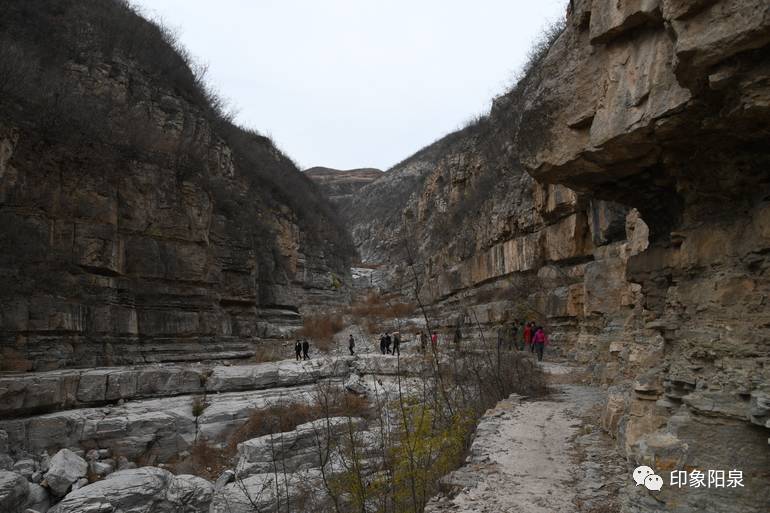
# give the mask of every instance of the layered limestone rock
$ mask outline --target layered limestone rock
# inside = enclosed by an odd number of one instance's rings
[[[320,359],[303,362],[284,361],[230,366],[198,364],[189,366],[172,364],[146,366],[102,368],[83,370],[65,370],[36,373],[8,374],[0,377],[0,414],[7,418],[88,406],[96,406],[137,399],[158,398],[174,396],[254,390],[296,386],[315,382],[319,379],[346,376],[350,371],[351,359],[343,358]],[[366,367],[365,361],[356,362],[356,368]]]
[[[0,311],[0,370],[39,370],[166,361],[242,358],[253,354],[257,339],[284,336],[299,325],[301,310],[345,301],[349,256],[345,233],[315,186],[263,136],[237,128],[215,113],[185,62],[149,24],[116,2],[107,2],[73,15],[80,6],[68,6],[58,13],[41,8],[34,19],[14,19],[15,7],[8,14],[16,46],[44,82],[61,84],[60,105],[50,106],[45,87],[17,98],[5,91],[0,106],[0,265],[2,272]],[[57,15],[66,17],[92,36],[78,39],[73,56],[51,52],[51,62],[34,60],[47,51],[35,45],[50,44],[27,34],[44,28],[33,25],[56,19],[55,41],[70,34]],[[137,46],[107,50],[100,46],[102,23],[134,23],[141,45],[157,45],[152,56],[131,54]],[[165,76],[149,71],[163,55],[174,62],[174,73]]]
[[[767,503],[768,433],[763,415],[753,416],[751,398],[764,395],[770,382],[767,308],[770,237],[767,227],[770,210],[770,158],[768,121],[770,102],[770,5],[761,1],[659,1],[643,2],[574,2],[567,28],[535,71],[519,86],[521,121],[516,135],[521,162],[538,181],[559,184],[637,209],[650,231],[650,246],[629,257],[624,277],[633,284],[640,298],[634,315],[616,331],[609,349],[620,366],[635,368],[637,379],[612,393],[605,416],[605,425],[614,431],[634,461],[662,469],[739,469],[744,471],[746,490],[663,489],[662,498],[672,511],[694,511],[705,497],[719,511],[760,511]],[[628,512],[653,510],[657,503],[644,494],[635,494],[626,506]],[[609,304],[597,304],[599,311],[606,311]],[[618,284],[607,271],[604,278]]]
[[[477,322],[494,331],[522,319],[546,321],[556,350],[584,356],[584,361],[593,361],[591,347],[610,343],[599,336],[602,326],[622,327],[636,305],[638,287],[624,280],[627,259],[647,247],[647,228],[637,211],[611,202],[596,200],[560,185],[543,186],[534,181],[514,160],[515,152],[508,139],[511,134],[510,120],[500,112],[441,140],[386,173],[384,177],[361,190],[354,200],[350,218],[354,239],[366,263],[375,264],[370,282],[413,298],[416,278],[421,301],[432,305],[431,316],[452,337],[458,324],[464,337],[478,337]],[[581,326],[595,326],[581,338]],[[607,372],[621,373],[619,367]]]
[[[513,319],[537,319],[552,333],[553,349],[589,365],[595,380],[611,386],[603,422],[632,460],[661,470],[667,483],[670,469],[743,470],[745,488],[738,491],[666,488],[656,499],[638,489],[628,496],[624,511],[657,511],[664,500],[668,511],[694,511],[707,499],[724,511],[760,511],[767,502],[767,452],[768,328],[768,231],[770,154],[768,150],[770,5],[756,0],[619,2],[578,0],[571,2],[565,31],[513,90],[495,100],[490,116],[426,148],[360,191],[354,200],[353,235],[365,261],[384,267],[375,282],[410,295],[416,280],[423,301],[432,305],[434,319],[452,336],[455,327],[473,338],[476,324],[496,329]]]
[[[150,467],[121,471],[69,494],[50,511],[54,513],[94,513],[106,511],[156,512],[161,513],[183,510],[190,513],[208,513],[213,493],[213,485],[202,478],[189,475],[176,476],[163,469]]]
[[[427,364],[419,355],[406,356],[400,360],[372,354],[352,357],[319,358],[303,362],[286,361],[253,365],[201,367],[185,370],[190,379],[180,381],[178,366],[160,366],[147,369],[119,369],[105,381],[105,370],[82,371],[77,375],[70,371],[51,371],[45,383],[22,382],[29,387],[8,389],[2,404],[6,408],[0,421],[0,464],[33,479],[35,473],[48,471],[54,462],[48,455],[54,454],[57,461],[71,455],[69,449],[79,451],[77,459],[85,458],[93,475],[106,475],[130,462],[167,463],[182,453],[189,452],[198,440],[220,446],[258,411],[295,404],[314,404],[322,390],[344,393],[346,385],[355,381],[357,394],[382,397],[397,393],[399,379],[407,389],[424,371]],[[39,401],[33,405],[26,389],[38,391]],[[67,389],[63,395],[51,394],[59,385]],[[26,415],[36,410],[55,410],[51,413]],[[66,375],[64,382],[56,380]]]
[[[304,171],[318,186],[325,196],[335,203],[340,210],[344,212],[348,208],[353,197],[358,190],[381,177],[383,171],[373,168],[366,168],[346,170],[340,170],[323,167],[313,167]]]

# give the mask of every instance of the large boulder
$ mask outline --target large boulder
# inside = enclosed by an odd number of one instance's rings
[[[331,440],[337,440],[348,432],[351,422],[354,432],[363,429],[364,420],[359,418],[333,417],[302,424],[292,431],[271,435],[267,435],[249,440],[238,445],[239,460],[236,468],[237,476],[241,478],[262,473],[268,474],[278,468],[289,473],[321,467],[321,457]]]
[[[14,512],[21,509],[26,503],[29,492],[29,486],[27,480],[21,475],[11,472],[0,470],[0,511],[5,512]]]
[[[204,513],[208,512],[212,496],[213,485],[202,478],[188,475],[175,476],[166,470],[153,467],[144,467],[136,469],[115,472],[104,479],[79,489],[69,494],[50,511],[54,513],[174,513],[181,511],[188,513]]]
[[[75,482],[86,476],[88,465],[86,461],[75,453],[68,449],[62,449],[54,455],[50,463],[50,467],[48,471],[45,475],[45,480],[52,494],[59,497],[64,496]]]
[[[51,499],[47,490],[39,484],[29,483],[29,493],[26,502],[26,507],[39,513],[46,513],[50,507]]]
[[[328,510],[329,504],[328,496],[321,473],[319,469],[312,469],[279,475],[277,481],[274,472],[254,474],[236,482],[230,483],[215,491],[209,513],[252,513],[256,511],[267,513],[285,511],[287,507],[287,500],[291,507],[302,507],[301,511],[321,511]]]

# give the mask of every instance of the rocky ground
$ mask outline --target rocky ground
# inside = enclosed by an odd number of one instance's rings
[[[610,512],[618,510],[615,501],[618,489],[626,482],[625,463],[613,447],[612,440],[598,429],[599,406],[604,399],[604,392],[598,387],[572,384],[553,385],[553,393],[549,397],[533,400],[514,395],[489,410],[479,425],[470,453],[464,466],[444,478],[445,493],[434,498],[425,511],[433,513],[445,512],[504,513]],[[561,383],[575,370],[560,364],[547,364],[545,369]]]
[[[210,447],[222,447],[232,440],[233,433],[257,413],[280,406],[314,404],[320,389],[345,393],[346,389],[358,394],[374,393],[387,396],[395,386],[395,373],[406,375],[420,371],[422,358],[406,355],[400,360],[375,354],[372,347],[361,340],[357,356],[344,355],[339,346],[326,356],[311,350],[312,360],[296,362],[292,360],[234,365],[211,362],[165,365],[160,364],[0,375],[0,513],[32,510],[44,513],[55,503],[57,512],[103,511],[98,508],[110,504],[126,508],[132,504],[189,504],[193,511],[207,511],[210,503],[216,512],[220,499],[230,501],[242,495],[238,486],[222,484],[212,496],[213,483],[199,477],[172,474],[176,462],[189,458],[202,440]],[[264,472],[241,472],[257,489],[263,485]],[[310,439],[315,432],[302,424],[292,432],[298,440]],[[240,459],[258,468],[252,453]],[[248,501],[240,505],[244,511],[251,511]],[[261,501],[271,503],[272,499],[266,496]]]

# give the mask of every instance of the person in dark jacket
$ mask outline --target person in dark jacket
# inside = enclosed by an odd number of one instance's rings
[[[303,359],[308,360],[309,358],[308,352],[309,350],[309,343],[306,338],[302,343]]]
[[[354,355],[354,352],[355,342],[352,334],[350,334],[349,337],[349,350],[351,355]]]
[[[386,336],[384,333],[380,338],[380,349],[382,355],[386,354]]]
[[[302,344],[300,340],[296,340],[295,346],[295,350],[296,360],[299,361],[302,359]]]
[[[455,329],[453,341],[454,342],[455,350],[459,350],[461,345],[462,337],[461,329],[459,325],[455,327]]]
[[[544,348],[548,343],[548,338],[542,326],[538,326],[536,330],[532,340],[535,351],[536,352],[538,361],[542,361],[543,358]]]
[[[389,333],[385,333],[385,344],[386,354],[391,354],[391,349],[392,339]]]
[[[393,336],[393,349],[392,354],[398,354],[400,357],[400,345],[401,341],[399,332],[395,332]]]
[[[426,351],[428,338],[426,333],[424,332],[426,331],[421,331],[420,334],[420,352],[424,353]]]

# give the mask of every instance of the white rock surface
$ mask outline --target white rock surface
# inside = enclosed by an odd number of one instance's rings
[[[144,513],[174,513],[181,511],[188,513],[208,513],[213,487],[208,481],[194,476],[184,475],[176,476],[165,470],[153,467],[142,468],[116,472],[103,479],[69,494],[50,511],[54,513],[103,513],[107,512]]]
[[[26,504],[27,508],[34,510],[40,513],[46,513],[50,507],[50,496],[47,490],[43,487],[34,483],[29,485],[29,492]]]
[[[349,421],[355,431],[362,429],[365,420],[359,418],[334,417],[327,419],[321,419],[299,425],[296,430],[251,439],[238,445],[239,460],[236,469],[237,477],[242,478],[256,474],[273,472],[276,465],[290,473],[320,467],[320,454],[324,452],[327,442],[331,438],[336,439],[349,431]]]
[[[262,473],[249,476],[236,483],[227,484],[223,489],[215,492],[209,513],[253,513],[257,511],[267,513],[286,511],[287,494],[290,503],[296,508],[298,503],[303,505],[301,511],[325,511],[328,504],[321,474],[318,469],[312,469],[281,475],[276,484],[274,473]]]
[[[0,511],[5,512],[13,512],[18,510],[23,507],[29,494],[29,486],[27,480],[22,476],[12,472],[0,470]]]
[[[86,461],[69,449],[62,449],[54,455],[51,461],[49,470],[45,475],[45,480],[52,494],[56,496],[61,497],[65,495],[72,485],[80,479],[85,477],[88,469],[88,465]]]
[[[496,407],[486,412],[477,429],[469,455],[464,466],[442,478],[443,488],[454,490],[450,498],[443,496],[434,497],[425,508],[426,513],[454,512],[497,513],[503,511],[537,513],[574,512],[579,511],[575,504],[578,492],[575,488],[578,467],[573,460],[574,452],[572,440],[581,424],[575,413],[584,412],[601,400],[601,393],[594,388],[577,386],[563,386],[555,397],[523,402],[515,395],[498,403]]]

